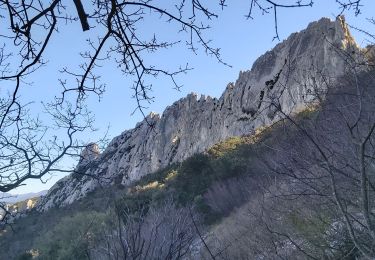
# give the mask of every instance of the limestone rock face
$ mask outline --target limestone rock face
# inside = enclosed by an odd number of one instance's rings
[[[73,175],[67,176],[54,185],[38,205],[38,210],[43,211],[51,207],[58,207],[66,205],[84,196],[98,186],[100,180],[102,185],[122,184],[126,185],[171,163],[184,160],[194,154],[205,150],[216,143],[229,137],[249,134],[257,128],[269,124],[278,119],[269,103],[276,96],[283,110],[289,113],[297,112],[313,99],[313,94],[317,91],[316,86],[324,85],[316,75],[324,75],[324,83],[334,80],[345,73],[345,62],[339,53],[350,48],[355,52],[359,51],[342,17],[338,17],[336,21],[325,18],[310,24],[305,30],[293,34],[257,59],[249,71],[241,72],[236,82],[228,84],[222,96],[218,99],[203,95],[191,94],[166,108],[162,115],[152,113],[132,129],[126,131],[114,138],[102,154],[98,154],[98,149],[88,149],[82,157],[91,159],[82,159],[77,168],[86,173],[79,178]],[[89,175],[97,177],[92,179]]]
[[[79,165],[86,165],[92,162],[97,159],[100,153],[99,146],[95,143],[89,143],[84,149],[81,154],[81,159],[80,157]]]

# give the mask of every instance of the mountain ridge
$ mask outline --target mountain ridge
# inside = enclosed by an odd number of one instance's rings
[[[264,99],[264,93],[280,94],[281,105],[284,110],[289,113],[297,111],[304,107],[308,102],[312,101],[309,95],[315,79],[306,75],[307,70],[318,70],[327,75],[329,80],[333,80],[345,73],[345,65],[343,59],[337,53],[337,49],[345,49],[350,48],[359,49],[350,33],[343,17],[338,17],[335,22],[325,17],[311,24],[304,30],[293,34],[257,59],[250,70],[241,72],[235,83],[229,83],[219,99],[192,93],[168,106],[161,115],[152,112],[142,121],[136,124],[135,128],[126,131],[113,139],[103,153],[97,155],[87,163],[77,165],[76,173],[68,176],[56,183],[39,203],[37,207],[38,211],[45,211],[52,207],[58,207],[68,205],[76,200],[81,198],[100,185],[128,184],[142,177],[174,162],[182,161],[196,153],[200,152],[229,137],[252,133],[256,128],[270,124],[279,118],[274,112],[268,108]],[[284,85],[288,85],[288,91],[283,93],[280,89]],[[266,111],[265,116],[256,116],[260,111]]]
[[[0,193],[0,202],[10,203],[14,203],[29,199],[31,198],[43,196],[47,194],[48,190],[43,190],[38,192],[33,192],[21,194],[20,194]]]

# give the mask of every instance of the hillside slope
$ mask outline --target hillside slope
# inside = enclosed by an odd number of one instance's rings
[[[331,174],[335,177],[336,191],[348,206],[358,239],[365,247],[372,242],[362,217],[358,164],[361,158],[354,154],[358,145],[355,138],[366,137],[375,125],[375,87],[374,69],[354,75],[349,74],[342,78],[325,94],[326,100],[318,105],[307,109],[267,127],[259,129],[252,135],[230,138],[213,146],[208,150],[143,177],[126,187],[119,185],[97,189],[82,199],[74,202],[68,207],[54,208],[42,213],[34,210],[26,217],[18,220],[13,227],[15,232],[8,232],[0,235],[0,258],[12,259],[26,252],[39,255],[39,259],[123,259],[126,255],[130,259],[150,259],[159,258],[182,259],[210,259],[208,247],[211,253],[224,259],[365,259],[353,243],[345,228],[343,216],[334,199],[329,179]],[[324,149],[323,154],[329,154],[330,173],[322,162],[323,158],[318,149]],[[373,184],[373,159],[369,159],[366,167],[369,172],[368,179]],[[348,124],[355,122],[360,119],[354,128],[355,139],[348,130]],[[365,149],[368,154],[375,154],[375,147],[371,145]],[[185,252],[181,257],[175,249],[174,245]],[[375,190],[373,186],[369,191],[369,197],[375,196]],[[356,85],[364,97],[358,100]],[[375,142],[375,137],[372,133],[369,138],[371,144]],[[205,247],[198,232],[202,233],[207,247]],[[373,210],[374,204],[370,201],[369,205]],[[375,220],[372,214],[371,221]]]
[[[165,110],[162,115],[152,113],[148,116],[133,129],[124,132],[113,140],[102,154],[95,155],[93,159],[77,166],[75,173],[61,180],[53,186],[37,207],[39,211],[44,211],[50,208],[65,206],[83,197],[89,192],[100,186],[119,184],[127,185],[147,174],[154,172],[173,163],[181,161],[212,146],[217,143],[233,136],[239,136],[252,133],[255,129],[278,120],[278,116],[268,108],[266,97],[271,95],[279,97],[281,107],[288,113],[299,111],[309,102],[313,99],[314,86],[321,83],[316,81],[322,80],[314,77],[313,71],[326,75],[324,80],[333,81],[345,73],[345,63],[339,52],[350,48],[355,52],[359,51],[342,17],[338,17],[335,22],[325,18],[310,24],[305,30],[293,34],[256,60],[251,70],[240,73],[236,83],[230,83],[219,99],[192,94],[176,102]],[[288,90],[284,91],[287,84]]]

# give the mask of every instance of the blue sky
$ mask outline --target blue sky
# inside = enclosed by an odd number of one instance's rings
[[[235,81],[240,71],[249,70],[256,58],[277,44],[279,40],[272,40],[275,34],[273,15],[263,15],[257,11],[253,14],[254,18],[247,20],[245,16],[248,10],[250,1],[228,1],[228,7],[222,11],[218,10],[219,18],[214,20],[210,23],[212,27],[206,34],[206,38],[212,39],[214,45],[221,48],[222,58],[233,67],[228,67],[219,63],[213,57],[207,56],[201,48],[196,55],[186,49],[183,45],[151,55],[146,62],[173,69],[188,62],[194,69],[185,74],[178,77],[178,83],[184,85],[180,91],[174,90],[171,80],[164,78],[158,78],[153,81],[153,90],[154,102],[148,105],[147,113],[153,111],[161,113],[168,105],[192,92],[219,97],[226,87],[227,83]],[[93,97],[88,100],[89,107],[96,115],[96,126],[100,129],[87,137],[87,141],[94,141],[101,137],[108,126],[110,126],[109,134],[111,138],[126,130],[134,127],[136,123],[142,120],[142,114],[138,112],[132,115],[136,105],[135,100],[131,98],[132,94],[131,87],[132,81],[124,76],[118,71],[113,63],[103,63],[100,73],[107,86],[103,99],[99,102],[97,98]],[[57,70],[64,66],[77,67],[77,54],[85,48],[85,41],[90,35],[90,31],[83,33],[78,22],[60,28],[60,33],[53,41],[47,52],[48,65],[35,74],[31,80],[35,83],[20,94],[27,100],[39,101],[56,95],[57,81],[60,76]],[[284,39],[294,32],[302,30],[311,22],[326,16],[334,20],[339,11],[338,6],[334,0],[317,0],[312,8],[286,9],[278,9],[278,23],[280,39]],[[363,0],[364,7],[361,15],[355,17],[353,11],[345,12],[346,19],[348,23],[364,29],[370,28],[365,18],[373,17],[373,10],[375,10],[375,0]],[[153,26],[158,26],[161,37],[167,39],[178,39],[182,36],[177,33],[176,29],[163,22],[152,21],[144,23],[145,28],[141,28],[146,34],[154,30]],[[47,176],[48,181],[45,185],[38,180],[29,181],[24,185],[11,192],[16,193],[34,192],[51,187],[54,183],[65,175]],[[357,32],[352,31],[358,43],[364,47],[367,43],[364,36]],[[218,8],[215,0],[212,8]]]

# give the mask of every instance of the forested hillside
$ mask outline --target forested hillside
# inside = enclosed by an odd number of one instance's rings
[[[255,259],[259,258],[274,259],[281,257],[292,259],[359,259],[372,255],[372,228],[374,203],[373,169],[375,114],[375,81],[373,68],[354,74],[349,73],[325,90],[321,103],[315,103],[294,115],[290,115],[269,127],[259,129],[254,135],[230,138],[214,146],[203,153],[197,154],[180,163],[176,163],[145,177],[127,188],[120,184],[110,189],[98,189],[69,207],[50,210],[44,213],[33,212],[25,218],[19,219],[13,226],[14,232],[9,229],[1,235],[2,258],[19,256],[25,259],[32,255],[45,259],[138,259],[171,258]]]

